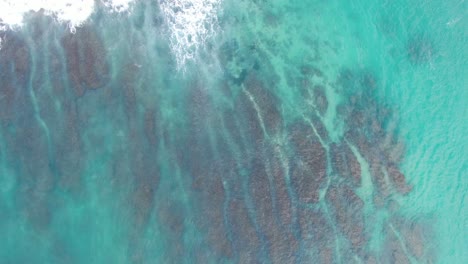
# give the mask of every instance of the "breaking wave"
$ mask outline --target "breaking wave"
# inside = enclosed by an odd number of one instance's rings
[[[24,22],[24,15],[30,12],[38,12],[42,10],[45,14],[54,17],[58,22],[68,24],[71,32],[75,32],[77,27],[83,24],[91,15],[95,11],[96,0],[33,0],[0,0],[0,32],[10,29],[16,29],[22,26]],[[123,12],[129,9],[133,0],[101,0],[100,3],[104,5],[110,12]],[[0,49],[1,47],[1,36],[0,38]]]
[[[199,49],[204,46],[206,40],[214,36],[218,29],[218,12],[220,4],[220,0],[159,0],[160,7],[169,31],[169,37],[170,45],[176,59],[179,70],[185,65],[187,61],[195,59]]]
[[[214,35],[218,29],[218,11],[221,0],[153,0],[158,2],[168,30],[168,40],[179,69],[183,67],[187,61],[194,59],[199,49],[205,44],[206,40]],[[47,15],[54,17],[59,23],[67,23],[72,33],[90,17],[95,10],[96,0],[91,0],[0,0],[0,33],[8,29],[13,29],[20,28],[24,22],[24,16],[29,12],[37,12],[41,10]],[[110,12],[125,12],[129,10],[134,0],[100,0],[99,3],[106,7]],[[2,39],[0,34],[0,49]]]

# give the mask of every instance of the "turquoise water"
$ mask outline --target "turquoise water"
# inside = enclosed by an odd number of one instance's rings
[[[0,75],[0,263],[468,263],[467,152],[468,115],[466,9],[465,1],[309,1],[223,0],[212,18],[201,26],[209,28],[208,35],[192,35],[183,41],[171,35],[170,20],[158,1],[136,1],[130,14],[110,13],[98,6],[94,15],[72,35],[67,27],[42,14],[29,14],[23,28],[1,33]],[[199,47],[188,45],[199,36],[207,37]],[[180,60],[186,51],[194,55],[192,59]]]

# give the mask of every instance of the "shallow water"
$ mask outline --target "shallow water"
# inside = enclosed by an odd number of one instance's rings
[[[467,70],[466,3],[462,1],[369,1],[290,1],[240,0],[144,1],[135,1],[127,12],[111,12],[103,5],[96,5],[93,15],[72,34],[68,25],[41,13],[28,13],[21,27],[0,32],[0,234],[0,263],[468,263],[467,153]]]

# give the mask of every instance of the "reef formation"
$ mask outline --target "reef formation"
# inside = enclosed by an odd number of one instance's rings
[[[12,31],[6,32],[0,53],[0,112],[2,144],[1,151],[2,159],[16,179],[15,203],[35,232],[52,233],[61,213],[71,204],[97,203],[111,207],[109,216],[85,215],[90,218],[112,218],[111,223],[124,226],[119,234],[125,238],[125,251],[131,263],[146,263],[155,258],[165,263],[359,263],[409,263],[428,260],[430,254],[424,246],[425,227],[408,221],[397,213],[400,199],[412,190],[400,168],[405,146],[398,134],[396,113],[377,99],[375,92],[379,87],[379,81],[372,71],[341,69],[337,79],[332,79],[314,63],[294,65],[288,71],[288,88],[296,91],[300,98],[294,106],[281,95],[280,80],[267,52],[260,47],[233,39],[226,42],[216,51],[224,76],[216,81],[214,92],[202,74],[195,74],[182,83],[170,79],[171,71],[159,71],[156,62],[133,45],[113,47],[97,27],[83,26],[73,36],[65,27],[51,26],[47,17],[38,15],[26,30],[27,35]],[[50,246],[56,261],[72,261],[80,251],[54,237]],[[412,41],[408,46],[410,59],[419,62],[427,55],[429,46]],[[325,120],[330,113],[335,113],[342,131],[336,136],[331,135]],[[129,43],[145,40],[142,24],[153,23],[144,19],[134,31],[126,36]],[[330,89],[342,98],[337,104],[330,102]],[[163,252],[158,258],[152,255],[152,249],[163,247]],[[168,46],[154,46],[150,48],[164,54]]]

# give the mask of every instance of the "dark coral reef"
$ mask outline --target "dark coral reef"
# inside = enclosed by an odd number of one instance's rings
[[[412,190],[400,168],[404,146],[395,128],[393,111],[376,99],[375,91],[379,85],[372,73],[359,70],[343,70],[337,80],[328,80],[332,87],[315,82],[317,76],[325,78],[320,70],[311,66],[298,68],[297,86],[290,86],[312,103],[294,116],[285,114],[286,104],[278,92],[277,78],[266,56],[234,41],[229,42],[219,50],[221,63],[249,57],[239,75],[225,68],[226,78],[219,84],[231,103],[220,107],[218,95],[206,88],[202,78],[188,82],[180,91],[148,94],[142,93],[144,84],[158,91],[163,90],[168,78],[130,62],[131,52],[114,80],[111,73],[111,53],[95,28],[82,27],[73,35],[60,30],[43,32],[52,39],[55,34],[62,35],[59,42],[51,42],[47,45],[33,45],[37,40],[25,39],[15,32],[8,32],[0,52],[0,119],[5,155],[21,186],[17,191],[17,202],[21,204],[29,221],[39,230],[48,230],[54,217],[54,208],[60,208],[63,192],[78,201],[86,199],[84,193],[91,192],[90,182],[101,182],[97,192],[104,196],[124,197],[113,202],[121,204],[116,214],[128,223],[129,249],[133,263],[147,263],[155,238],[164,241],[165,263],[202,263],[230,261],[244,263],[408,263],[414,259],[423,259],[426,253],[423,242],[423,227],[392,216],[388,221],[376,227],[372,215],[377,209],[396,215],[397,199]],[[343,123],[343,134],[337,138],[330,136],[323,119],[332,106],[325,89],[335,89],[343,98],[337,108],[337,118]],[[425,60],[431,49],[431,45],[418,39],[410,42],[408,47],[410,59],[416,62]],[[369,245],[375,238],[375,230],[382,229],[382,249],[376,250]],[[49,60],[32,54],[49,54]],[[188,236],[200,237],[191,241]]]

